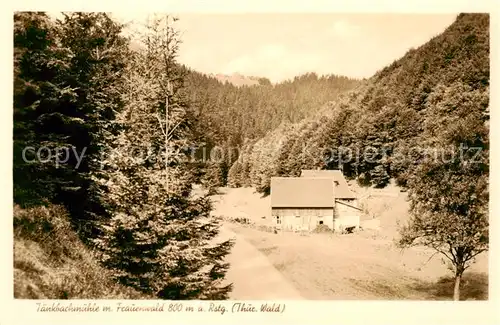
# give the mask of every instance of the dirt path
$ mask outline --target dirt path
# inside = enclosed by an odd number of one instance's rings
[[[254,300],[277,299],[283,299],[292,300],[303,299],[299,293],[288,281],[271,263],[265,255],[264,255],[248,242],[240,235],[234,233],[225,226],[221,230],[220,236],[224,238],[235,238],[236,242],[227,260],[230,264],[230,268],[226,276],[227,281],[233,284],[233,290],[230,295],[230,299],[239,300]]]

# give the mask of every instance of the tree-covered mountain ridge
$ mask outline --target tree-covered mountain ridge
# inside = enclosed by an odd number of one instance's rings
[[[487,154],[489,147],[489,14],[460,14],[446,30],[416,49],[411,49],[401,58],[379,71],[375,75],[342,94],[310,116],[296,123],[282,123],[258,140],[247,142],[229,172],[228,179],[230,186],[255,186],[259,192],[269,192],[270,178],[274,176],[298,176],[301,169],[342,169],[347,177],[357,179],[360,183],[383,187],[394,177],[401,186],[406,186],[414,168],[421,162],[426,148],[441,148],[478,147],[486,157],[481,168],[488,173]]]
[[[315,73],[307,73],[277,83],[273,83],[265,77],[251,77],[239,75],[205,74],[184,66],[186,78],[184,91],[206,140],[220,145],[227,142],[233,145],[242,145],[245,140],[261,138],[268,132],[276,128],[283,122],[295,123],[315,113],[328,102],[336,99],[342,93],[352,89],[359,84],[360,80],[337,75],[319,75]],[[251,84],[232,82],[227,79],[235,76],[247,80],[257,81]]]
[[[255,141],[284,123],[297,123],[309,116],[313,115],[327,103],[337,99],[339,95],[351,89],[359,84],[360,80],[334,75],[318,75],[314,73],[308,73],[274,84],[268,79],[262,77],[258,78],[258,84],[252,85],[236,85],[227,81],[223,82],[214,75],[201,73],[188,67],[183,66],[185,76],[183,94],[189,103],[193,124],[193,130],[200,148],[197,156],[202,162],[195,165],[193,171],[206,187],[211,188],[227,185],[227,177],[229,169],[246,143]],[[215,153],[219,153],[217,157],[212,157]]]

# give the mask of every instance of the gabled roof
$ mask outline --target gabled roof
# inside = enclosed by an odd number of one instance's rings
[[[317,178],[295,177],[273,177],[271,180],[271,207],[276,208],[333,208],[334,202],[334,190],[331,178]]]
[[[355,194],[350,191],[349,187],[345,178],[343,174],[340,170],[301,170],[301,177],[314,178],[329,178],[334,180],[335,188],[334,187],[335,194],[335,198],[342,199],[354,199],[356,198]]]

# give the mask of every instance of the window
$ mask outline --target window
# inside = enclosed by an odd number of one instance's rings
[[[277,224],[281,224],[281,221],[279,216],[277,216],[276,219]]]
[[[298,216],[297,214],[296,218],[300,218],[299,214]]]
[[[322,225],[323,223],[322,219],[320,222],[319,220],[319,224]]]

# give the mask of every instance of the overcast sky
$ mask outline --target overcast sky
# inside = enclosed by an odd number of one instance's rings
[[[237,72],[246,75],[266,77],[275,82],[290,78],[306,72],[315,72],[319,74],[336,74],[360,78],[372,76],[375,72],[405,54],[408,49],[422,45],[434,36],[444,31],[456,18],[456,14],[298,14],[291,13],[271,14],[254,13],[250,14],[190,14],[178,14],[177,28],[183,32],[179,61],[200,72],[232,74]],[[138,15],[114,13],[115,17],[123,21],[144,20],[145,14]]]

